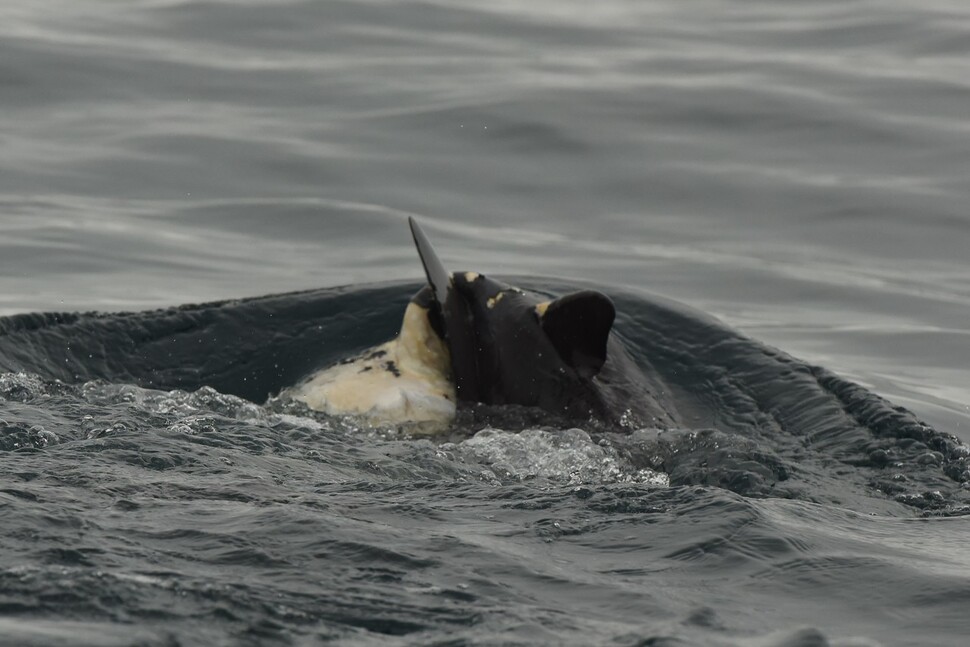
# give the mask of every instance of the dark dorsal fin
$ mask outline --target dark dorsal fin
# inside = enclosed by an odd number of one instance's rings
[[[409,217],[408,219],[413,238],[429,284],[432,288],[439,303],[444,307],[451,285],[450,274],[446,271],[423,231],[413,217]]]
[[[604,294],[589,289],[572,293],[559,298],[546,305],[542,304],[537,308],[542,328],[564,362],[576,370],[581,377],[591,378],[599,372],[606,360],[607,341],[615,316],[615,308],[611,300]]]

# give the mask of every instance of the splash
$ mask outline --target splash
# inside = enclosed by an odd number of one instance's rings
[[[606,483],[637,483],[664,488],[670,484],[667,475],[650,469],[636,469],[627,465],[608,441],[595,442],[586,431],[576,428],[555,432],[533,429],[516,432],[487,428],[480,431],[473,437],[458,444],[446,443],[439,448],[441,452],[468,462],[476,462],[486,466],[481,475],[484,480],[500,483],[533,479],[544,479],[567,484]]]

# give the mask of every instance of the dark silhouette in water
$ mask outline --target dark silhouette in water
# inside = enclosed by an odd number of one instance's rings
[[[674,429],[659,432],[651,423],[631,435],[629,426],[583,424],[608,440],[617,431],[630,462],[668,472],[672,484],[712,484],[749,496],[772,496],[838,504],[862,510],[894,510],[900,504],[935,513],[963,514],[968,496],[960,484],[970,482],[967,447],[951,435],[932,429],[907,411],[846,380],[737,333],[707,315],[660,297],[612,289],[603,291],[617,307],[612,335],[625,349],[628,359],[656,388],[666,407],[675,412]],[[400,323],[400,314],[420,285],[413,283],[393,283],[351,288],[335,288],[134,313],[98,314],[25,314],[0,319],[0,370],[29,372],[70,383],[97,379],[165,390],[209,387],[258,402],[298,382],[304,376],[393,337]],[[517,419],[522,426],[575,426],[575,421],[533,407],[470,405],[456,420],[457,433],[470,434],[496,418],[509,430]],[[563,294],[575,288],[557,282],[521,278],[513,282],[537,294]]]
[[[455,418],[457,405],[517,405],[534,408],[578,424],[592,420],[630,427],[670,427],[677,423],[670,402],[662,402],[663,385],[650,380],[629,357],[611,330],[616,314],[612,300],[600,291],[585,289],[553,299],[517,288],[475,272],[447,273],[418,224],[411,218],[410,225],[429,283],[406,306],[399,334],[394,339],[317,372],[283,394],[318,410],[337,415],[355,415],[371,424],[408,424],[413,433],[441,433]]]

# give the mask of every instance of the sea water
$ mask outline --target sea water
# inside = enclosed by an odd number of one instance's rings
[[[658,293],[719,318],[733,329],[880,395],[938,433],[969,441],[970,176],[970,11],[959,2],[607,2],[137,1],[6,2],[0,11],[0,313],[131,311],[345,285],[362,297],[371,282],[422,278],[405,219],[418,217],[449,269],[572,281],[631,293],[626,314],[642,318]],[[217,388],[218,379],[159,388],[115,359],[133,330],[122,326],[111,348],[65,342],[60,357],[46,354],[58,330],[80,330],[55,317],[4,321],[10,370],[1,377],[0,642],[16,645],[320,644],[697,644],[701,645],[960,644],[970,627],[961,474],[946,475],[962,450],[893,435],[862,445],[807,446],[799,456],[789,435],[744,437],[713,419],[661,439],[649,428],[612,439],[591,428],[485,428],[433,443],[265,402],[272,389]],[[396,313],[357,305],[359,315],[319,358],[396,329]],[[241,338],[206,338],[191,362],[235,358]],[[688,459],[718,457],[726,473]]]

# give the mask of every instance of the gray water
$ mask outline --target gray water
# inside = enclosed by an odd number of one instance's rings
[[[940,430],[970,442],[970,125],[970,8],[959,2],[635,2],[385,2],[373,0],[299,2],[13,1],[0,6],[0,313],[132,310],[422,276],[407,234],[406,216],[418,217],[450,269],[579,280],[664,295],[717,317],[745,334],[867,387]],[[98,469],[126,485],[97,485],[81,477],[89,415],[125,425],[131,452],[153,453],[143,429],[172,428],[214,415],[205,400],[160,423],[143,403],[125,413],[124,384],[97,384],[50,405],[51,386],[9,387],[4,420],[55,429],[63,454],[43,459],[77,477],[29,493],[6,470],[7,513],[34,496],[43,502],[3,536],[1,631],[14,644],[290,643],[335,640],[475,644],[633,643],[649,634],[692,643],[817,644],[858,639],[865,644],[959,644],[970,626],[965,612],[970,573],[961,549],[966,519],[918,519],[918,514],[775,499],[747,499],[725,490],[650,489],[629,465],[571,480],[574,468],[532,469],[546,454],[567,462],[600,446],[580,439],[566,451],[546,437],[486,488],[457,491],[516,443],[514,435],[446,451],[345,432],[324,443],[312,425],[249,411],[248,441],[165,467],[183,497],[155,492],[146,473],[110,474],[130,456]],[[346,530],[326,557],[304,537],[282,552],[318,556],[284,562],[314,574],[317,588],[292,584],[293,570],[198,539],[192,514],[218,520],[228,536],[237,520],[257,554],[283,541],[271,506],[302,496],[308,523]],[[101,507],[70,503],[88,498],[118,507],[114,486],[158,497],[176,536],[125,542],[134,530]],[[206,503],[226,458],[236,465],[230,500],[265,475],[253,506]],[[72,576],[82,597],[103,585],[120,599],[91,607],[38,594]],[[253,579],[305,620],[278,614],[255,592],[251,608],[227,591]],[[169,556],[199,550],[208,572],[193,573],[193,560],[153,567],[154,540],[182,545]],[[64,553],[85,527],[111,544],[99,560]],[[639,501],[640,506],[587,508],[571,491],[580,485],[604,498]],[[651,511],[680,510],[691,525],[670,521],[653,539]],[[423,503],[425,481],[444,488],[433,511],[400,513]],[[350,591],[340,606],[319,610],[325,591]],[[333,559],[355,564],[356,573],[324,576]],[[293,482],[270,469],[273,460],[292,461]],[[336,470],[354,484],[340,491],[337,476],[314,476],[313,469]],[[305,457],[332,440],[333,462]],[[198,617],[177,602],[185,592],[200,603]],[[288,446],[281,459],[261,455],[278,440]],[[372,482],[367,464],[397,465]],[[234,437],[219,407],[213,428]],[[545,512],[527,506],[551,488]],[[664,566],[674,553],[685,558],[683,571]],[[415,531],[427,543],[399,547]],[[367,560],[383,563],[384,573],[367,573]],[[711,541],[691,538],[696,523]],[[30,553],[31,538],[50,545]],[[90,393],[110,390],[107,405]]]

